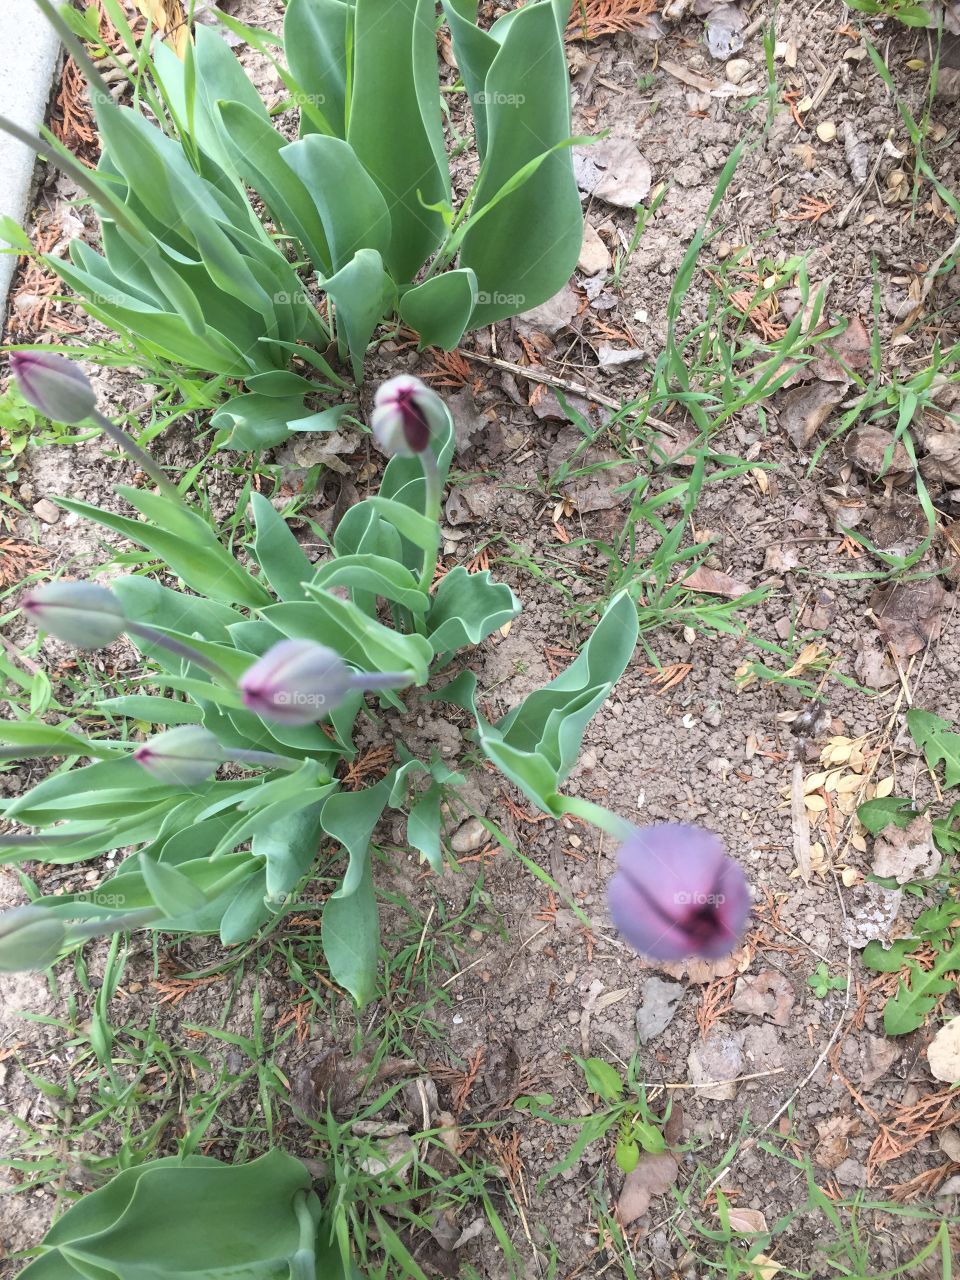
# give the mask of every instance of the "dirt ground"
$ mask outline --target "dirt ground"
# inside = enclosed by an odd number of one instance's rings
[[[597,1206],[613,1210],[622,1184],[609,1139],[591,1144],[578,1163],[537,1187],[576,1134],[512,1108],[518,1094],[549,1093],[557,1116],[594,1111],[571,1053],[624,1065],[636,1051],[657,1108],[671,1094],[678,1133],[678,1190],[717,1165],[748,1120],[750,1136],[720,1183],[731,1203],[777,1221],[807,1196],[803,1173],[784,1156],[807,1154],[831,1196],[927,1204],[957,1222],[958,1198],[934,1193],[957,1173],[959,1107],[946,1102],[918,1142],[891,1141],[908,1109],[941,1092],[924,1052],[938,1021],[908,1036],[886,1037],[881,1012],[890,984],[860,964],[873,846],[855,847],[849,809],[808,804],[813,850],[798,840],[794,774],[815,775],[828,748],[847,777],[895,777],[897,795],[931,796],[929,773],[902,728],[910,704],[960,725],[960,649],[951,582],[916,650],[895,667],[877,621],[876,581],[845,576],[883,567],[837,533],[836,510],[857,508],[879,546],[918,542],[910,493],[866,480],[866,465],[833,443],[810,471],[811,454],[836,422],[803,439],[823,378],[733,415],[710,448],[757,463],[752,471],[704,487],[693,521],[700,542],[714,538],[708,569],[728,576],[719,597],[766,585],[767,597],[742,615],[751,635],[789,650],[789,661],[693,624],[654,629],[590,728],[569,789],[638,822],[698,821],[718,832],[747,872],[757,904],[744,945],[727,963],[658,967],[640,961],[611,930],[603,899],[616,851],[585,826],[542,819],[494,773],[476,771],[467,796],[593,920],[592,931],[517,859],[464,831],[465,861],[429,882],[403,845],[402,823],[382,831],[385,938],[403,930],[402,896],[426,918],[432,904],[457,917],[455,979],[438,993],[416,987],[430,1035],[413,1019],[407,1073],[434,1080],[437,1112],[452,1113],[461,1132],[489,1121],[476,1150],[502,1171],[496,1202],[509,1194],[524,1210],[510,1225],[529,1276],[630,1275],[602,1226]],[[635,215],[585,194],[596,272],[579,271],[553,312],[469,336],[464,349],[581,385],[567,400],[598,430],[616,403],[642,396],[666,341],[667,296],[734,144],[747,135],[757,140],[741,160],[683,305],[682,329],[706,318],[718,281],[729,296],[803,254],[812,286],[825,289],[827,316],[880,331],[884,379],[907,379],[960,337],[960,271],[940,284],[936,319],[902,333],[928,272],[958,236],[947,207],[926,182],[914,204],[897,174],[913,174],[907,129],[841,4],[758,4],[735,75],[706,50],[699,16],[668,24],[658,45],[635,31],[570,44],[575,131],[632,139],[667,192],[614,288],[608,263],[630,243]],[[580,460],[617,464],[556,488],[548,480],[581,439],[549,385],[481,360],[449,360],[395,341],[375,354],[368,381],[409,368],[450,391],[464,439],[445,534],[448,566],[486,553],[526,606],[508,634],[484,643],[473,668],[500,713],[559,671],[588,633],[591,606],[602,596],[607,564],[594,545],[619,531],[630,507],[617,486],[653,466],[655,492],[690,472],[651,461],[648,425],[631,461],[604,442]],[[0,978],[0,1145],[13,1146],[14,1119],[60,1131],[62,1104],[37,1092],[19,1064],[52,1079],[69,1077],[76,1046],[54,1020],[90,999],[63,964],[55,987],[36,974]],[[127,962],[121,1018],[175,1039],[180,1025],[217,1022],[225,988],[213,983],[164,1005],[147,941]],[[99,442],[27,452],[31,505],[51,493],[104,502],[122,471]],[[326,1053],[353,1054],[358,1027],[370,1043],[404,1011],[383,1002],[356,1020],[342,1001],[332,1024],[318,1017],[285,1044],[276,1062],[302,1093]],[[636,1276],[705,1276],[682,1243],[683,1219],[669,1190],[628,1228]],[[888,24],[869,28],[915,118],[927,108],[929,33]],[[52,568],[100,562],[96,534],[64,514],[53,524],[26,517],[15,534],[43,545]],[[503,1252],[488,1225],[457,1252],[414,1240],[419,1264],[443,1274],[507,1275]],[[51,1186],[3,1200],[0,1257],[38,1242],[54,1206]],[[791,1274],[827,1276],[822,1220],[801,1214],[777,1240],[774,1259]],[[875,1272],[900,1266],[932,1233],[879,1210],[868,1215]],[[458,712],[423,703],[415,727],[390,724],[387,731],[456,759],[467,727]],[[823,690],[827,714],[809,737],[790,732],[810,690],[746,673],[751,660],[784,671],[812,641],[824,648],[794,675]],[[955,99],[930,103],[932,167],[947,190],[960,191]],[[289,976],[276,965],[259,973],[260,997],[276,1022],[291,1005]],[[209,1150],[229,1157],[250,1096],[240,1092],[221,1113]],[[762,27],[776,22],[778,111],[769,129]],[[214,942],[190,938],[167,952],[184,972],[217,961]],[[129,407],[143,393],[135,374],[99,373],[105,396]],[[350,455],[351,476],[331,476],[314,503],[322,517],[367,458]],[[247,1035],[253,1006],[249,973],[232,1008],[227,1029]],[[65,216],[61,180],[37,196],[41,226]],[[281,6],[246,0],[232,10],[244,21],[276,25]],[[806,981],[821,962],[850,984],[819,999]],[[214,509],[229,510],[237,480],[224,468],[209,488]],[[83,1151],[63,1150],[67,1189],[83,1188]],[[26,341],[37,309],[13,309],[7,340]],[[194,442],[181,430],[157,448],[187,465]],[[282,1143],[297,1154],[305,1132],[292,1113],[281,1119]],[[696,434],[676,411],[667,420],[676,453]],[[757,321],[782,326],[791,319],[789,291]],[[906,935],[921,903],[905,897],[891,936]],[[652,1011],[666,1000],[673,1010],[666,1026],[638,1038]],[[22,900],[15,872],[1,869],[0,902]],[[943,515],[957,515],[957,496],[945,482],[932,495]],[[658,542],[649,524],[638,529],[637,557],[649,556]],[[95,990],[106,952],[91,947],[87,967]],[[90,873],[84,864],[57,872],[67,889]],[[285,474],[295,488],[304,471],[288,451]],[[702,1220],[715,1220],[715,1202],[693,1196]],[[945,998],[940,1018],[960,1013],[957,991]],[[733,339],[736,304],[716,322]],[[45,319],[83,323],[71,309],[48,312]],[[813,859],[808,879],[798,873],[798,847]],[[863,185],[853,175],[864,162],[876,175]],[[946,387],[941,412],[960,411]],[[260,91],[280,97],[267,70]],[[4,774],[7,793],[26,782]],[[406,1121],[398,1101],[384,1114]]]

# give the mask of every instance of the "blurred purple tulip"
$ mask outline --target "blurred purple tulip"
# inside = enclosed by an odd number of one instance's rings
[[[36,625],[63,642],[84,650],[98,649],[111,643],[121,635],[127,625],[119,599],[107,588],[90,582],[61,580],[48,583],[27,593],[21,600],[21,607]]]
[[[67,358],[52,351],[15,351],[10,354],[11,367],[22,395],[31,405],[53,421],[69,424],[76,424],[84,421],[94,413],[96,406],[96,397],[88,378],[78,366]]]
[[[352,690],[374,691],[403,687],[411,682],[407,673],[354,673],[335,651],[309,640],[286,639],[276,643],[241,676],[239,687],[245,706],[266,720],[293,726],[307,725],[336,710]]]
[[[728,856],[719,837],[700,827],[681,824],[664,824],[636,829],[620,847],[617,868],[607,887],[608,905],[615,926],[627,942],[639,952],[654,959],[670,961],[693,956],[716,959],[733,951],[750,914],[751,901],[746,879],[740,866]]]

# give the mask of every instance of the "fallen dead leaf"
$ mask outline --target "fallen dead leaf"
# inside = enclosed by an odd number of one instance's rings
[[[844,438],[843,451],[847,460],[873,479],[911,472],[915,469],[903,444],[889,431],[877,426],[865,425],[848,432]]]
[[[853,315],[848,321],[846,329],[822,348],[824,353],[811,362],[809,370],[815,377],[822,380],[848,383],[850,379],[848,371],[864,369],[869,365],[871,344],[870,337],[859,316]]]
[[[635,1168],[626,1176],[617,1206],[617,1215],[622,1225],[627,1226],[646,1213],[653,1196],[665,1194],[676,1181],[680,1167],[674,1156],[667,1152],[654,1154],[644,1152]]]
[[[832,1170],[838,1167],[849,1155],[849,1137],[857,1134],[860,1129],[860,1120],[854,1116],[836,1115],[816,1125],[820,1140],[813,1152],[813,1160],[821,1169]]]
[[[748,593],[750,588],[724,572],[700,566],[683,579],[683,586],[690,589],[734,599]]]
[[[845,397],[849,383],[819,380],[803,383],[779,394],[775,399],[780,422],[794,444],[801,449],[805,447],[828,418],[833,410]]]
[[[940,636],[941,612],[945,591],[938,579],[932,577],[925,580],[901,583],[883,583],[872,595],[869,603],[879,631],[901,660],[922,651]]]
[[[929,814],[920,814],[904,828],[889,827],[875,838],[872,873],[880,878],[894,878],[898,884],[905,884],[913,880],[927,878],[936,874],[942,861],[941,856],[934,846],[932,838],[932,823]]]
[[[765,1233],[768,1229],[765,1216],[761,1211],[733,1206],[728,1209],[728,1218],[730,1229],[737,1234],[748,1235]]]
[[[574,148],[574,168],[580,190],[617,207],[633,209],[647,197],[652,184],[652,173],[649,163],[641,153],[634,138],[623,134],[613,133],[586,148]]]
[[[745,972],[753,961],[753,949],[747,945],[739,948],[728,956],[715,960],[708,960],[696,958],[675,962],[650,962],[648,966],[679,980],[685,977],[692,983],[698,985],[705,985],[720,977],[726,977]]]
[[[737,980],[731,1003],[732,1011],[761,1017],[780,1027],[788,1027],[795,998],[793,987],[786,976],[775,970],[765,970],[754,976],[746,975]]]
[[[960,486],[960,432],[946,432],[928,431],[924,437],[924,444],[928,455],[920,462],[920,473],[929,486],[939,489]]]
[[[883,1036],[867,1035],[861,1046],[862,1066],[861,1083],[864,1088],[870,1088],[884,1076],[899,1056],[900,1050],[893,1040]]]

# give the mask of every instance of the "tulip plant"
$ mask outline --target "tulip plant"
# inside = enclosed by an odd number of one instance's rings
[[[277,1149],[246,1165],[229,1166],[207,1156],[166,1157],[125,1170],[69,1209],[50,1229],[40,1247],[40,1256],[20,1273],[22,1280],[153,1280],[207,1280],[227,1276],[240,1280],[361,1280],[351,1259],[330,1243],[330,1227],[304,1164]]]
[[[475,21],[476,0],[444,0],[443,7],[473,118],[480,169],[458,208],[454,204],[443,124],[446,101],[439,81],[434,0],[288,0],[283,41],[287,66],[276,64],[299,115],[299,136],[291,141],[276,129],[267,108],[226,42],[199,23],[182,61],[162,42],[155,49],[145,109],[117,107],[79,42],[47,0],[36,0],[58,25],[89,82],[103,152],[95,175],[82,168],[50,138],[44,148],[85,188],[101,218],[99,254],[79,237],[71,243],[69,261],[49,254],[44,260],[79,296],[90,313],[157,357],[242,380],[247,390],[226,403],[215,421],[222,443],[251,450],[279,442],[293,431],[331,428],[340,409],[310,414],[303,398],[347,385],[326,359],[332,340],[358,382],[367,346],[381,321],[397,318],[419,334],[421,345],[455,349],[465,331],[534,307],[555,294],[572,274],[582,241],[582,213],[571,160],[569,87],[562,35],[571,0],[533,0],[482,30]],[[319,376],[312,380],[288,368],[295,353]],[[266,33],[241,29],[270,56]],[[0,127],[38,145],[14,125],[0,120]]]
[[[81,649],[97,649],[126,634],[146,664],[125,692],[95,704],[115,730],[104,738],[32,719],[0,721],[4,758],[64,757],[65,763],[29,791],[4,802],[0,860],[75,863],[114,850],[133,850],[95,891],[43,898],[0,919],[0,968],[45,967],[61,951],[93,934],[142,925],[172,931],[217,932],[226,946],[246,941],[288,909],[316,867],[318,852],[340,849],[344,860],[335,888],[322,903],[321,936],[333,977],[362,1004],[374,994],[380,943],[369,843],[386,808],[406,813],[408,843],[437,871],[443,863],[444,800],[463,778],[438,756],[417,760],[402,742],[404,703],[456,658],[515,617],[520,607],[509,587],[458,566],[437,579],[440,501],[453,449],[452,421],[440,396],[412,377],[399,377],[379,388],[371,421],[376,442],[391,455],[378,494],[353,505],[336,528],[328,557],[313,565],[270,502],[254,492],[249,565],[234,557],[159,471],[157,492],[122,486],[116,491],[143,519],[110,513],[76,500],[60,499],[62,507],[106,526],[143,550],[138,571],[103,583],[59,580],[28,592],[21,604],[36,626]],[[481,751],[544,812],[560,815],[586,803],[560,794],[560,785],[575,763],[585,727],[629,662],[637,637],[636,605],[623,593],[613,599],[574,663],[548,686],[530,694],[495,725],[477,707],[475,674],[468,668],[422,697],[454,703],[469,713]],[[76,366],[55,354],[29,351],[12,357],[22,391],[38,407],[75,423],[96,414],[92,393]],[[355,790],[343,784],[344,767],[358,755],[352,736],[357,715],[374,716],[369,694],[398,718],[395,764],[380,782]],[[149,570],[158,563],[183,584],[176,590]],[[616,821],[594,805],[584,816]]]

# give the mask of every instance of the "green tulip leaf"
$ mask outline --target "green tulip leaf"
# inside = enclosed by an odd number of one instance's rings
[[[406,291],[400,299],[399,312],[401,320],[419,334],[419,349],[435,345],[444,350],[455,350],[466,330],[477,301],[477,281],[474,272],[467,267],[442,273]]]

